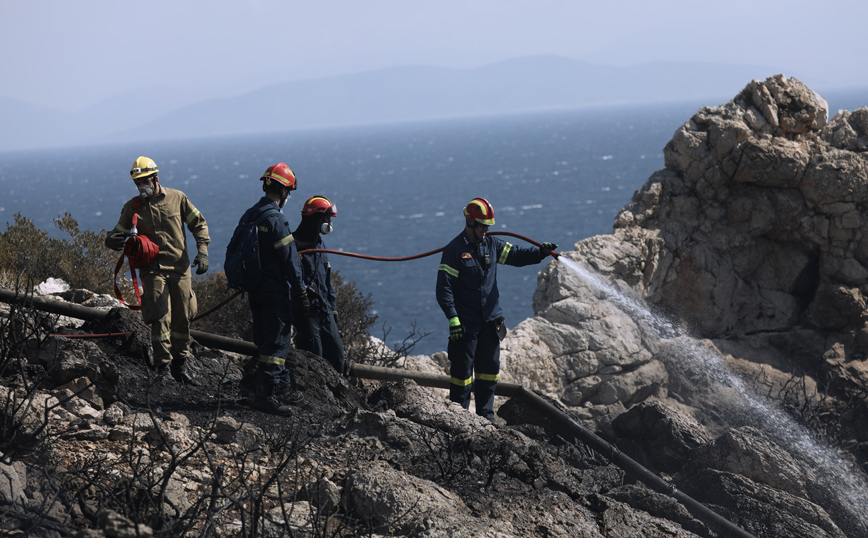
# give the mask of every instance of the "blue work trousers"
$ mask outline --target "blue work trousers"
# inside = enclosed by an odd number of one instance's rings
[[[295,344],[297,348],[313,353],[327,360],[335,369],[338,373],[343,374],[345,366],[345,353],[340,334],[333,315],[330,311],[312,306],[308,316],[296,315],[296,331]]]
[[[289,297],[277,302],[258,296],[260,294],[250,294],[250,304],[253,321],[253,337],[259,353],[257,368],[257,384],[263,387],[285,386],[293,387],[291,372],[286,366],[286,358],[291,346],[292,308]]]
[[[448,341],[447,351],[450,362],[450,400],[461,404],[465,409],[469,408],[471,392],[475,395],[476,413],[481,416],[490,417],[494,415],[494,397],[500,369],[500,341],[492,323],[465,326],[465,335],[460,341]]]

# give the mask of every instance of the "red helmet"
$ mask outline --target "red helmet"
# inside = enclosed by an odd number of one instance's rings
[[[276,181],[285,187],[289,187],[291,190],[295,190],[297,186],[296,178],[294,174],[287,164],[281,162],[268,167],[264,174],[260,179],[266,181],[266,185],[270,184],[271,179]]]
[[[495,224],[493,208],[489,202],[483,198],[474,198],[464,209],[464,214],[467,219],[471,219],[484,225],[490,226]]]
[[[319,212],[333,217],[337,215],[336,205],[332,203],[326,198],[323,196],[313,196],[306,201],[301,212],[302,216],[309,216]]]

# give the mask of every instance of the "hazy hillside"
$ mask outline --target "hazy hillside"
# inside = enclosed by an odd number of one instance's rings
[[[714,104],[741,89],[747,81],[774,74],[762,67],[703,64],[656,63],[624,68],[601,66],[553,56],[540,56],[509,60],[474,69],[455,69],[424,66],[404,66],[324,78],[278,83],[233,97],[207,99],[213,88],[188,88],[176,91],[164,85],[137,89],[76,113],[52,111],[10,99],[0,99],[0,115],[6,119],[0,127],[0,149],[8,150],[48,146],[277,131],[299,128],[360,124],[514,112],[563,107],[707,99]]]

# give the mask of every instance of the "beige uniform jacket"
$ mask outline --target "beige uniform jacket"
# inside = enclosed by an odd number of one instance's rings
[[[187,273],[190,269],[190,261],[187,249],[187,240],[184,225],[188,227],[196,242],[198,252],[207,255],[207,250],[210,239],[205,219],[182,191],[160,186],[160,193],[144,201],[137,211],[138,215],[137,229],[139,234],[144,235],[159,246],[159,255],[144,271],[149,272],[153,271]],[[119,220],[113,231],[128,234],[132,227],[133,205],[138,196],[129,200],[124,206]]]

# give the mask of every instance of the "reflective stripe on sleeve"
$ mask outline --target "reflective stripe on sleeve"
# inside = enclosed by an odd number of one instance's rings
[[[459,274],[458,271],[445,264],[441,264],[438,269],[445,272],[449,275],[457,278]]]
[[[497,263],[501,264],[505,264],[510,251],[513,245],[507,242],[502,250],[497,262]]]
[[[289,234],[289,235],[278,241],[273,244],[274,245],[274,249],[276,250],[280,249],[294,241],[294,238],[292,234]]]
[[[198,216],[200,215],[200,211],[199,210],[194,208],[188,215],[186,218],[186,223],[189,224]]]
[[[129,229],[127,229],[123,228],[119,223],[114,229],[114,230],[127,234],[128,234],[132,231]]]

